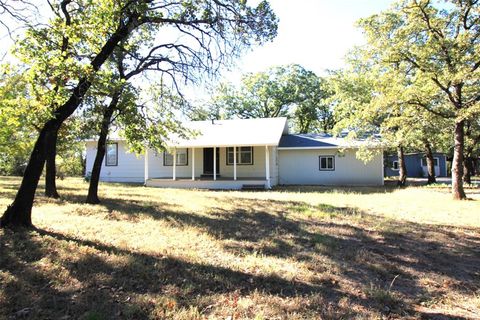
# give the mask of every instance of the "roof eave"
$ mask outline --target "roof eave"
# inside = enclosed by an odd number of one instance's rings
[[[278,147],[278,150],[308,150],[327,149],[358,149],[361,147],[359,146],[317,146],[313,147]],[[366,147],[369,149],[384,149],[381,147]]]
[[[207,148],[218,147],[216,148],[225,147],[241,147],[250,146],[254,147],[265,146],[274,147],[278,146],[278,143],[253,143],[255,144],[249,143],[236,143],[234,144],[211,144],[199,145],[181,144],[175,145],[171,144],[167,144],[167,147],[172,148]]]

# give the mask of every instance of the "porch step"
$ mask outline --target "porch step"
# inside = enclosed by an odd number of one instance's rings
[[[243,184],[242,186],[242,190],[265,190],[265,185],[263,184]]]
[[[209,179],[213,180],[213,174],[201,174],[200,177],[202,179],[206,179],[211,180]],[[219,174],[217,174],[216,177],[219,178],[222,176]]]

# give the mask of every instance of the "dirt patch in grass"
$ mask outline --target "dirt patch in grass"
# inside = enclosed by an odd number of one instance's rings
[[[433,214],[420,209],[418,217],[407,219],[411,204],[402,212],[387,211],[383,203],[402,197],[412,202],[420,192],[423,196],[417,204],[437,199],[436,190],[415,189],[396,191],[370,188],[361,192],[356,189],[285,189],[269,192],[217,192],[147,188],[117,184],[101,184],[103,203],[99,205],[82,204],[87,185],[78,180],[68,179],[59,183],[63,199],[49,200],[39,196],[33,215],[38,230],[17,232],[0,229],[0,318],[61,319],[222,319],[396,319],[476,319],[480,313],[480,231],[469,212],[444,212],[431,224]],[[7,205],[19,180],[1,179],[0,192],[5,195],[0,201],[3,208]],[[449,226],[442,222],[447,214],[461,215],[461,224]],[[446,203],[444,209],[454,208],[453,204]]]

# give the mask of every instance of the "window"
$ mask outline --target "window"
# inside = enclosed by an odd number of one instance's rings
[[[399,162],[397,161],[393,161],[392,164],[392,169],[395,170],[399,170]]]
[[[253,165],[253,147],[237,147],[236,150],[237,165]],[[227,150],[227,165],[233,165],[234,163],[234,154],[233,152],[234,148],[232,147],[228,147]]]
[[[439,158],[435,157],[434,160],[434,166],[437,167],[439,166]],[[423,158],[422,159],[422,166],[426,167],[427,165],[427,161],[425,157]]]
[[[176,152],[176,166],[187,166],[188,164],[188,149],[177,149]],[[164,166],[173,166],[173,154],[171,154],[165,151],[164,154]]]
[[[319,170],[322,171],[331,171],[335,170],[335,157],[333,156],[319,156]]]
[[[117,166],[118,164],[118,144],[116,143],[107,143],[106,145],[106,149],[105,166]]]

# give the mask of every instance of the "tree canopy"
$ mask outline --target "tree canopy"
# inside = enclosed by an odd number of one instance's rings
[[[262,72],[245,74],[242,78],[241,84],[238,88],[230,84],[222,83],[213,95],[206,112],[199,112],[202,117],[248,118],[291,117],[295,132],[303,133],[317,131],[329,131],[333,126],[333,112],[327,101],[331,93],[326,86],[325,80],[319,77],[313,72],[305,69],[299,65],[294,64],[290,65],[272,67]]]
[[[13,203],[6,211],[0,222],[1,226],[12,225],[31,226],[31,210],[36,189],[49,149],[56,144],[58,131],[63,123],[80,107],[90,89],[98,79],[103,67],[117,48],[125,49],[129,58],[150,66],[145,70],[159,72],[169,78],[171,85],[178,88],[178,81],[195,81],[209,75],[215,75],[221,66],[229,63],[251,45],[260,44],[275,38],[277,30],[277,20],[267,1],[261,1],[257,6],[250,6],[244,1],[155,1],[138,0],[134,1],[98,1],[84,0],[80,1],[62,0],[49,2],[53,15],[46,25],[29,28],[18,49],[26,70],[31,70],[32,78],[43,85],[37,87],[43,91],[38,96],[45,100],[38,105],[46,110],[46,118],[41,123],[38,137],[35,143],[20,187]],[[135,50],[122,46],[127,40],[141,35],[145,30],[165,35]],[[29,101],[26,105],[27,109],[33,108]]]
[[[383,88],[375,93],[385,100],[382,105],[383,110],[394,104],[403,108],[411,107],[425,111],[432,116],[453,120],[454,148],[454,158],[452,168],[453,175],[452,192],[456,199],[466,198],[462,183],[464,151],[464,136],[465,122],[479,117],[480,111],[480,30],[479,26],[480,12],[480,3],[469,1],[455,1],[403,0],[396,2],[391,9],[361,20],[358,25],[364,30],[367,40],[363,57],[364,64],[374,67],[378,81],[383,82]]]

